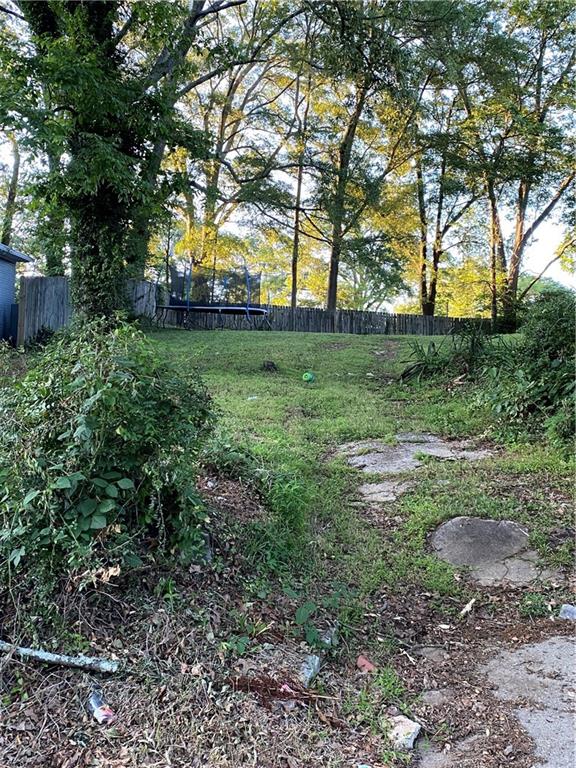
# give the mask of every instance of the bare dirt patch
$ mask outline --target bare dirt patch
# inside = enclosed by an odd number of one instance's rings
[[[378,358],[384,360],[392,360],[396,358],[401,346],[401,342],[396,340],[387,340],[382,342],[380,349],[374,350],[373,354]]]

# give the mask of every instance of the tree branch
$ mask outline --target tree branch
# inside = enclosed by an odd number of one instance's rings
[[[26,21],[26,17],[4,6],[0,5],[0,12],[2,12],[24,21]]]
[[[522,292],[518,298],[518,301],[522,301],[532,288],[543,276],[548,269],[563,256],[566,250],[570,247],[576,244],[576,236],[574,236],[566,242],[558,253],[548,262],[544,268],[529,284]]]
[[[553,197],[548,204],[528,228],[525,232],[522,238],[522,246],[523,248],[536,230],[552,211],[563,195],[564,193],[570,186],[576,177],[576,171],[574,171],[566,177]]]

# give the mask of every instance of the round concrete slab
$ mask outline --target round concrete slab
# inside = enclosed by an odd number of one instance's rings
[[[528,532],[516,523],[511,521],[502,521],[460,516],[452,519],[442,524],[433,535],[431,541],[433,548],[441,558],[455,565],[475,566],[485,563],[500,562],[528,547]]]
[[[431,545],[436,554],[443,560],[457,566],[469,567],[471,576],[483,586],[502,584],[525,585],[539,579],[547,579],[559,577],[557,573],[539,567],[537,553],[528,548],[529,533],[518,524],[512,521],[498,521],[462,516],[443,523],[431,537]]]

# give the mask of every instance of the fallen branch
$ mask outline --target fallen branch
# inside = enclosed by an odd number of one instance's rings
[[[113,673],[117,671],[119,667],[119,662],[111,660],[94,658],[81,655],[75,656],[70,656],[62,654],[58,654],[36,649],[20,647],[0,640],[0,652],[11,653],[23,659],[30,659],[53,665],[77,668],[82,669],[106,673]]]

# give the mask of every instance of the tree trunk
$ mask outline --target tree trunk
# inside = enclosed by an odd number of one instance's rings
[[[486,183],[486,188],[489,200],[490,220],[490,249],[491,271],[491,316],[493,328],[497,326],[499,310],[499,299],[503,294],[506,284],[506,257],[495,189],[493,181],[489,179]]]
[[[300,210],[303,175],[303,163],[302,155],[300,155],[298,167],[294,221],[294,231],[292,247],[291,272],[291,308],[295,309],[297,306],[298,280],[299,249],[300,229]]]
[[[336,310],[339,267],[343,241],[343,233],[345,209],[345,203],[351,156],[356,132],[366,100],[367,90],[364,85],[357,94],[356,105],[353,113],[350,118],[345,135],[339,149],[339,163],[337,173],[337,183],[332,206],[332,228],[331,247],[327,301],[327,310],[332,312]]]
[[[424,183],[421,159],[419,156],[416,161],[417,192],[420,230],[419,257],[419,287],[421,311],[423,315],[427,315],[428,289],[428,277],[427,272],[428,268],[427,259],[428,258],[427,247],[428,230],[425,197]]]
[[[8,138],[12,146],[13,158],[13,162],[11,176],[7,194],[1,238],[0,239],[3,244],[9,246],[11,240],[14,216],[16,211],[16,203],[19,179],[20,159],[20,155],[18,145],[14,135],[10,133]]]
[[[329,273],[329,279],[327,301],[327,311],[335,311],[337,302],[337,290],[339,267],[340,259],[342,248],[342,218],[343,212],[341,211],[334,219],[332,234],[332,238]]]
[[[511,327],[516,324],[518,282],[523,253],[525,246],[525,224],[531,185],[529,181],[523,180],[519,183],[518,192],[514,239],[509,261],[507,278],[502,296],[502,314],[505,325]]]
[[[127,220],[126,212],[115,190],[106,185],[101,185],[97,193],[74,201],[74,207],[71,212],[72,300],[79,314],[89,317],[112,317],[114,312],[125,305],[124,287],[126,274],[125,258],[125,249],[126,243],[125,232]]]
[[[184,193],[185,205],[184,213],[185,231],[185,237],[187,245],[186,250],[188,262],[192,265],[197,263],[197,257],[198,255],[195,250],[194,238],[195,220],[194,197],[188,188]]]
[[[301,120],[298,115],[300,84],[300,75],[297,80],[295,100],[296,100],[296,113],[299,122],[297,139],[299,147],[295,204],[294,229],[292,248],[291,271],[291,306],[294,310],[297,305],[299,255],[301,208],[301,204],[304,164],[304,155],[310,103],[310,96],[312,81],[311,75],[309,75],[307,81],[307,89],[304,113]]]
[[[210,172],[207,176],[207,188],[205,198],[202,231],[202,237],[200,261],[202,265],[216,269],[217,262],[216,245],[218,237],[218,229],[216,221],[216,207],[218,199],[218,190],[220,174],[220,167],[218,161],[212,161]]]
[[[435,315],[435,308],[438,284],[439,264],[443,251],[441,242],[435,242],[432,249],[432,268],[429,281],[429,287],[426,301],[423,305],[422,310],[423,315],[431,317]]]

